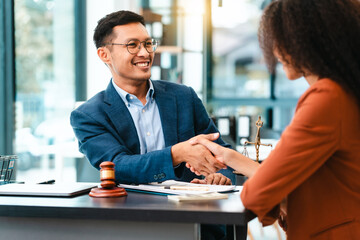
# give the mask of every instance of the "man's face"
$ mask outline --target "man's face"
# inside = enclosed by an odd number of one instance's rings
[[[105,46],[110,50],[110,64],[108,64],[112,72],[114,80],[117,82],[133,84],[129,81],[140,81],[142,82],[149,79],[151,75],[151,66],[153,62],[154,53],[148,53],[144,47],[143,42],[140,49],[138,53],[134,54],[129,53],[125,45],[109,45]],[[149,39],[150,37],[145,27],[140,23],[131,23],[129,24],[117,26],[113,28],[113,33],[112,37],[108,43],[114,43],[127,44],[131,40],[140,40],[141,42]]]

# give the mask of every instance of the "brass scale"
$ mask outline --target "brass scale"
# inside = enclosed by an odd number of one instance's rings
[[[256,154],[256,162],[259,162],[259,150],[260,146],[268,146],[272,147],[272,144],[265,144],[261,143],[260,134],[260,130],[263,125],[263,121],[261,120],[261,116],[258,116],[258,119],[255,124],[257,128],[257,132],[256,134],[255,141],[253,142],[246,141],[245,140],[244,147],[242,154],[247,157],[249,157],[248,150],[247,152],[246,145],[253,145],[255,146]],[[233,172],[236,174],[240,174],[239,172],[235,171]]]

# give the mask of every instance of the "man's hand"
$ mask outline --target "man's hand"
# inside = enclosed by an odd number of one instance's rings
[[[219,133],[214,133],[216,134],[199,135],[189,140],[190,144],[197,146],[198,145],[202,145],[208,149],[216,160],[232,168],[248,177],[252,177],[260,166],[258,163],[232,149],[226,148],[212,141],[218,137],[219,137]],[[189,162],[187,162],[186,165],[191,171],[197,174],[200,173],[196,166]]]
[[[176,144],[171,148],[171,152],[173,161],[173,165],[175,166],[183,162],[189,163],[196,171],[195,173],[198,175],[202,175],[207,176],[220,170],[226,167],[223,163],[219,162],[205,146],[198,144],[195,145],[190,143],[190,141],[197,137],[195,137],[187,141]]]
[[[191,183],[204,184],[222,185],[230,185],[232,184],[231,180],[222,174],[220,173],[212,173],[214,174],[210,174],[204,179],[196,179],[196,178],[191,181]]]

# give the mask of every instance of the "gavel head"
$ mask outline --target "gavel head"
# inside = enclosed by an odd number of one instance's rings
[[[114,168],[115,164],[112,162],[104,162],[100,164],[101,169],[100,170],[101,187],[94,188],[90,190],[89,196],[94,197],[100,198],[105,197],[118,197],[127,196],[127,193],[124,188],[116,187],[115,178],[115,173]]]
[[[116,183],[115,182],[115,173],[114,168],[115,164],[112,162],[108,161],[100,164],[100,175],[101,185],[102,187],[107,189],[115,187]]]

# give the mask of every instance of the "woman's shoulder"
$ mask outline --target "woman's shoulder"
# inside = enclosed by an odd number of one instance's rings
[[[343,90],[341,86],[338,83],[331,79],[327,78],[322,78],[324,79],[319,79],[318,81],[314,83],[312,87],[316,89],[321,89],[331,91],[335,91],[342,92]]]
[[[300,98],[299,100],[299,104],[300,104],[307,101],[321,101],[321,102],[325,101],[327,102],[338,101],[340,97],[344,96],[348,95],[347,94],[339,84],[332,80],[327,78],[322,78],[324,79],[320,79],[308,88]]]
[[[303,121],[307,120],[309,122],[318,122],[319,119],[323,119],[325,117],[333,118],[334,116],[338,115],[338,112],[341,108],[344,102],[344,94],[341,87],[336,83],[329,79],[321,79],[316,82],[310,86],[300,98],[297,105],[295,115]]]

